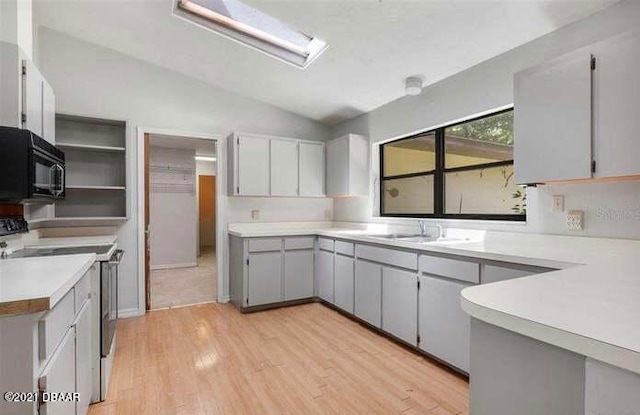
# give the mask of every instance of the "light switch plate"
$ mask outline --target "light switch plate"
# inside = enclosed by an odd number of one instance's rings
[[[553,212],[563,212],[564,210],[564,196],[562,195],[554,195],[553,198]]]
[[[251,214],[252,220],[259,220],[260,218],[260,211],[256,209],[255,209],[251,211]]]
[[[567,228],[570,230],[583,230],[583,224],[584,212],[579,210],[573,210],[568,212],[567,217]]]

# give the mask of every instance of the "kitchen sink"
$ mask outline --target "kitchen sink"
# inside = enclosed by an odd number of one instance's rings
[[[424,236],[420,234],[385,234],[383,235],[369,235],[370,237],[375,238],[405,242],[418,243],[450,243],[470,241],[470,238],[452,237],[438,237]]]

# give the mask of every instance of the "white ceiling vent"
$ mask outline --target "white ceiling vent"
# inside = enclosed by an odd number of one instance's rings
[[[311,64],[328,46],[325,42],[301,31],[292,28],[280,20],[236,0],[175,0],[174,15],[235,41],[302,69]]]

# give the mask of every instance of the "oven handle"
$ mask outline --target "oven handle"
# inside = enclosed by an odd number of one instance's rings
[[[110,259],[109,262],[110,265],[119,265],[124,254],[124,250],[120,249],[116,249]]]

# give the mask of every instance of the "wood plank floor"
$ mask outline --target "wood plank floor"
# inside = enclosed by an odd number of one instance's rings
[[[320,304],[311,304],[243,315],[229,304],[206,304],[195,306],[154,311],[143,317],[119,321],[117,351],[108,398],[105,402],[91,407],[90,415],[160,414],[293,415],[338,414],[342,415],[373,414],[437,415],[468,414],[468,383],[453,373]]]

